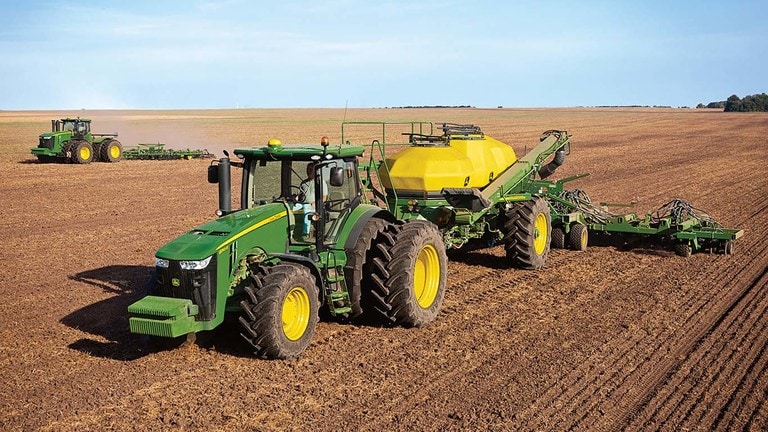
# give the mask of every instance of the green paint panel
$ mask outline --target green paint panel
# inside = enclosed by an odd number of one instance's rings
[[[288,223],[285,206],[279,202],[237,212],[206,223],[176,238],[159,249],[156,255],[159,258],[179,260],[198,260],[207,258],[233,242],[241,239],[253,246],[259,246],[269,251],[285,250],[285,238],[275,238],[271,236],[259,235],[259,239],[269,244],[258,244],[250,239],[254,237],[253,232],[264,228],[275,229],[275,227],[267,227],[276,223],[280,232],[287,233]]]

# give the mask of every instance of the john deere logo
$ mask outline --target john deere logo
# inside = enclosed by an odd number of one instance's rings
[[[174,287],[179,287],[180,285],[180,280],[177,278],[172,278],[171,283]]]

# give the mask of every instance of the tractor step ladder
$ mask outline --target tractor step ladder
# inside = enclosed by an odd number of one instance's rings
[[[331,312],[333,316],[343,315],[352,311],[350,299],[342,267],[338,267],[326,268],[326,273],[327,299]]]

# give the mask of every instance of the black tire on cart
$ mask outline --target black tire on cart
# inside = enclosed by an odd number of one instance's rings
[[[588,231],[586,226],[580,223],[575,223],[571,228],[569,235],[568,243],[570,248],[574,250],[583,251],[587,250],[588,240]]]
[[[734,244],[733,240],[726,240],[723,244],[723,250],[724,254],[728,255],[732,255],[734,252]]]
[[[562,227],[553,227],[552,229],[550,247],[555,248],[561,249],[565,248],[566,240],[566,236],[565,232]]]
[[[545,200],[535,196],[532,200],[518,203],[506,212],[503,224],[504,240],[507,258],[515,266],[525,269],[540,269],[546,261],[551,241],[551,218],[549,206]]]
[[[682,242],[680,242],[675,244],[675,253],[680,256],[685,257],[690,257],[692,254],[692,248],[688,243]]]

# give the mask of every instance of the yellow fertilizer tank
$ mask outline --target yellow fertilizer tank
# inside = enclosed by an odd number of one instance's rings
[[[409,194],[418,193],[418,195],[439,193],[444,188],[483,188],[515,162],[517,158],[511,146],[485,135],[477,127],[456,127],[444,126],[444,135],[438,137],[411,134],[411,146],[392,156],[386,157],[386,163],[379,168],[379,174],[383,187],[389,190],[393,189],[399,194]]]

